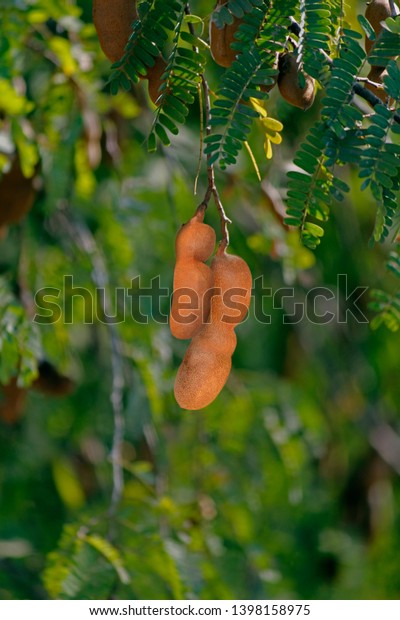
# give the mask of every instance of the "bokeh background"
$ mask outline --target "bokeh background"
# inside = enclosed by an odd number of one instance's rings
[[[294,301],[311,306],[310,288],[328,286],[336,296],[327,309],[336,315],[329,324],[291,320],[292,302],[288,298],[274,309],[270,298],[264,299],[264,311],[271,314],[271,324],[258,323],[251,308],[248,320],[237,328],[238,341],[229,382],[215,402],[202,412],[182,412],[173,399],[173,380],[187,344],[173,339],[148,297],[142,301],[142,310],[150,319],[142,325],[128,317],[114,328],[125,386],[123,394],[125,491],[116,516],[109,513],[113,484],[110,454],[115,429],[112,407],[112,343],[110,329],[100,320],[91,321],[83,302],[62,286],[65,274],[73,274],[74,284],[94,292],[93,266],[99,258],[113,308],[115,287],[129,287],[136,276],[145,288],[159,275],[162,286],[172,287],[175,232],[191,215],[204,194],[206,181],[203,163],[196,197],[192,193],[200,154],[197,107],[171,148],[148,154],[145,146],[154,111],[144,83],[112,98],[106,85],[111,66],[100,50],[91,19],[91,2],[84,0],[3,0],[0,42],[0,145],[2,167],[16,143],[25,166],[36,167],[36,202],[27,219],[0,242],[0,362],[2,382],[16,370],[15,353],[24,355],[26,381],[35,356],[47,358],[76,382],[74,393],[61,399],[29,390],[23,414],[11,424],[0,421],[0,599],[76,598],[161,599],[398,598],[400,590],[400,503],[399,336],[382,327],[376,330],[346,314],[345,291],[338,286],[337,274],[347,274],[349,291],[358,286],[394,289],[395,279],[385,271],[386,246],[369,247],[376,209],[371,195],[360,192],[357,171],[350,166],[343,173],[352,190],[344,203],[335,206],[322,243],[314,253],[300,245],[297,233],[283,228],[281,215],[286,175],[300,141],[318,114],[318,102],[305,114],[289,106],[273,90],[267,110],[284,124],[283,143],[267,163],[256,130],[250,141],[264,181],[260,185],[248,154],[243,153],[237,166],[216,176],[223,202],[231,220],[231,251],[246,259],[255,278],[263,275],[266,288],[293,287]],[[74,321],[31,326],[35,292],[44,287],[59,287],[66,312],[74,310]],[[212,1],[192,1],[192,12],[206,17],[213,9]],[[218,85],[219,69],[211,59],[206,68],[212,90]],[[217,212],[211,203],[206,219],[219,232]],[[370,320],[369,291],[360,300],[361,309]],[[347,17],[356,29],[356,7],[354,3]],[[89,249],[79,241],[79,230],[90,240]],[[169,301],[164,298],[160,310],[168,315]]]

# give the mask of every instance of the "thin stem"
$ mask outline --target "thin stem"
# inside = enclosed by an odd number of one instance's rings
[[[222,239],[221,244],[226,248],[229,244],[229,236],[228,225],[232,222],[226,215],[215,181],[215,177],[214,164],[210,162],[211,154],[206,154],[208,186],[204,198],[200,205],[206,209],[212,196],[213,196],[220,218]],[[210,91],[208,83],[203,72],[201,76],[201,82],[204,98],[205,130],[206,137],[211,134],[211,127],[210,123],[211,113]],[[195,35],[193,24],[189,23],[188,26],[192,35]],[[189,2],[187,3],[185,7],[185,12],[188,16],[190,12]]]
[[[384,88],[382,83],[375,82],[371,80],[367,77],[358,77],[357,80],[358,82],[370,85],[378,89],[382,89]]]
[[[229,236],[228,225],[232,221],[227,217],[218,192],[215,181],[215,174],[213,162],[210,164],[211,154],[207,154],[207,167],[208,187],[205,196],[203,200],[203,204],[207,205],[212,195],[218,211],[219,213],[221,224],[222,243],[226,248],[229,244]],[[211,107],[209,85],[204,75],[202,75],[202,87],[204,96],[205,122],[206,137],[211,134],[210,116]]]
[[[198,84],[198,94],[199,106],[200,128],[200,136],[199,153],[198,166],[195,179],[194,188],[194,195],[198,194],[197,193],[197,189],[198,181],[201,171],[202,161],[202,157],[204,145],[204,137],[203,139],[204,131],[204,117],[202,95],[201,86],[202,85]]]

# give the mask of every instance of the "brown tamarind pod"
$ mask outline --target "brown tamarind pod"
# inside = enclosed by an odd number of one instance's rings
[[[185,339],[190,339],[208,318],[210,307],[210,296],[206,293],[213,288],[213,278],[211,268],[204,263],[213,253],[216,241],[215,232],[212,227],[204,223],[205,206],[201,205],[190,220],[180,228],[175,241],[176,260],[173,284],[173,297],[170,315],[170,331],[176,338]]]
[[[35,190],[33,184],[34,177],[26,178],[23,174],[20,164],[20,159],[16,156],[9,171],[3,174],[0,180],[0,232],[0,239],[9,224],[14,224],[22,220],[32,207],[35,199]]]
[[[13,378],[8,384],[1,387],[0,400],[0,419],[6,423],[11,425],[16,423],[22,415],[24,409],[26,398],[26,389],[18,386],[16,378]]]
[[[212,296],[209,322],[196,333],[189,346],[177,374],[174,389],[175,398],[180,406],[185,409],[196,410],[206,407],[217,397],[228,379],[231,368],[231,358],[236,347],[236,336],[234,329],[245,317],[250,303],[252,283],[251,273],[245,261],[239,257],[226,253],[225,247],[221,244],[212,263],[211,268],[213,274],[215,295]]]
[[[162,82],[162,77],[164,73],[167,66],[167,62],[163,58],[161,55],[155,61],[154,67],[148,67],[146,77],[148,80],[148,89],[150,98],[155,105],[157,105],[157,100],[160,95],[160,89]]]
[[[242,21],[241,19],[234,17],[232,24],[225,24],[220,30],[212,19],[210,22],[210,48],[211,54],[216,63],[223,67],[230,67],[233,62],[236,58],[238,52],[230,47],[235,40],[235,34]],[[228,0],[217,0],[216,9],[226,4]]]
[[[132,30],[132,23],[137,17],[136,4],[136,0],[93,0],[92,12],[93,14],[93,21],[99,40],[101,48],[107,58],[113,63],[119,60],[123,56],[125,48]]]
[[[377,84],[383,84],[383,80],[388,74],[386,69],[381,67],[376,66],[372,66],[370,71],[368,75],[368,79]],[[376,87],[373,84],[365,83],[365,87],[378,97],[385,105],[388,101],[388,96],[383,88]]]
[[[280,55],[278,66],[279,72],[277,81],[279,90],[283,98],[292,105],[300,108],[306,110],[313,104],[315,96],[315,82],[313,78],[304,73],[305,82],[305,86],[301,87],[299,80],[299,72],[295,55],[289,52]]]
[[[71,393],[74,387],[74,383],[70,378],[59,373],[59,371],[49,362],[43,359],[38,366],[39,375],[32,384],[32,389],[39,391],[42,393],[53,396],[63,396]]]
[[[391,16],[391,8],[389,0],[371,0],[367,5],[365,15],[374,30],[377,38],[382,30],[381,22],[384,21]],[[369,54],[375,42],[370,40],[368,37],[365,37],[365,49],[367,54]],[[398,8],[395,4],[397,14],[398,12]]]

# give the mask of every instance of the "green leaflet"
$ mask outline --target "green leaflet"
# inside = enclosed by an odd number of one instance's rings
[[[377,313],[371,323],[371,328],[376,329],[383,324],[391,331],[395,332],[399,330],[400,326],[400,288],[392,294],[379,290],[373,290],[371,294],[371,301],[369,305],[370,309]],[[387,269],[393,273],[396,278],[400,279],[400,244],[398,244],[390,254],[386,265]]]
[[[0,383],[6,385],[13,377],[17,376],[19,386],[28,387],[37,376],[37,361],[41,356],[41,343],[37,325],[27,318],[24,309],[11,293],[8,284],[4,279],[0,277],[0,297],[1,301],[0,314]]]
[[[333,62],[330,78],[326,90],[326,95],[322,101],[321,120],[316,123],[297,153],[294,162],[304,172],[298,177],[289,172],[288,194],[287,198],[288,212],[287,224],[299,226],[303,241],[307,247],[314,249],[320,243],[321,229],[308,224],[327,220],[333,199],[342,201],[344,192],[348,191],[347,185],[337,177],[337,165],[357,161],[360,156],[360,150],[363,145],[362,134],[357,128],[353,129],[363,118],[363,114],[352,106],[353,90],[354,81],[360,71],[365,55],[358,42],[359,34],[351,31],[344,31],[340,47],[340,54]],[[292,190],[298,190],[304,196],[303,201],[293,197]]]
[[[227,24],[232,24],[234,17],[241,19],[246,14],[251,12],[254,7],[261,7],[263,4],[263,0],[229,0],[225,6],[219,6],[213,11],[212,18],[218,28],[223,28]]]
[[[379,105],[374,108],[374,113],[370,118],[370,123],[363,133],[363,137],[366,147],[362,150],[359,162],[360,171],[359,176],[363,179],[362,190],[369,186],[377,202],[377,211],[376,222],[373,237],[375,241],[382,241],[388,236],[396,217],[399,212],[398,197],[400,186],[399,180],[400,174],[400,162],[399,149],[390,142],[390,134],[397,125],[395,119],[395,112],[389,110],[383,105]],[[398,69],[392,61],[389,67],[390,75],[394,77]]]
[[[170,145],[170,139],[166,130],[176,136],[179,132],[178,125],[185,123],[189,112],[189,105],[193,103],[198,93],[198,89],[206,60],[204,55],[199,51],[205,47],[204,42],[193,34],[183,29],[188,27],[184,12],[182,11],[177,22],[173,39],[173,48],[170,54],[160,90],[160,96],[157,102],[157,108],[152,129],[150,133],[148,148],[154,151],[155,135],[159,138],[165,147]],[[193,47],[187,48],[188,43]]]
[[[140,18],[134,22],[131,35],[126,47],[125,53],[121,60],[112,66],[113,70],[110,79],[110,87],[113,94],[125,86],[127,77],[133,83],[138,82],[139,78],[145,75],[148,67],[152,67],[156,59],[163,51],[170,32],[175,30],[177,22],[182,19],[185,3],[181,0],[175,0],[167,3],[163,0],[150,0],[140,4]]]
[[[96,534],[90,534],[83,531],[87,528],[66,524],[57,550],[49,554],[47,567],[44,573],[44,584],[51,598],[73,600],[108,598],[114,586],[116,576],[123,583],[127,583],[128,575],[126,571],[119,551],[104,538]]]
[[[320,0],[300,0],[300,31],[298,41],[298,63],[300,70],[303,70],[314,78],[318,79],[321,71],[321,49],[329,53],[329,46],[332,16],[329,4]]]

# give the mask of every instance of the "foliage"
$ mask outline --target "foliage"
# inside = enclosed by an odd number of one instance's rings
[[[212,19],[220,30],[224,25],[233,23],[235,17],[239,19],[243,18],[245,14],[251,13],[255,7],[259,7],[263,5],[263,0],[230,0],[224,5],[217,5],[212,14]]]
[[[377,329],[381,324],[385,324],[390,330],[394,332],[398,330],[400,326],[400,291],[399,289],[392,294],[379,290],[372,290],[372,296],[373,300],[370,305],[371,309],[379,313],[373,320],[371,324],[372,328]],[[398,278],[400,278],[400,263],[399,246],[397,246],[395,251],[391,251],[387,265],[387,269],[391,272]]]
[[[211,125],[217,131],[206,138],[207,146],[204,152],[210,154],[210,164],[218,160],[222,169],[236,162],[238,154],[251,129],[252,120],[261,118],[260,112],[251,105],[251,98],[264,100],[268,98],[268,94],[262,91],[260,87],[271,85],[277,73],[275,65],[276,54],[282,51],[287,34],[288,21],[281,9],[277,10],[268,2],[263,2],[244,18],[243,23],[239,28],[236,37],[238,41],[234,48],[240,53],[222,78],[211,113]],[[285,3],[282,9],[290,10],[294,5],[290,1]]]
[[[214,11],[213,18],[219,29],[232,22],[234,17],[242,18],[233,47],[238,53],[237,58],[223,75],[211,111],[211,133],[205,139],[209,163],[218,162],[222,169],[236,162],[240,151],[247,142],[254,119],[260,119],[259,110],[251,105],[251,98],[267,100],[266,88],[277,75],[276,58],[288,45],[288,28],[297,8],[300,18],[295,45],[301,84],[304,71],[317,79],[327,91],[322,103],[321,116],[301,146],[294,161],[303,172],[289,172],[287,224],[299,227],[303,242],[314,250],[324,232],[319,223],[328,220],[332,199],[341,200],[348,188],[335,170],[353,161],[360,161],[360,176],[364,179],[362,189],[370,186],[377,203],[377,220],[374,237],[378,241],[388,236],[397,211],[399,162],[398,143],[393,144],[392,137],[398,130],[399,115],[394,106],[391,111],[382,105],[373,117],[354,106],[354,91],[367,57],[360,44],[361,34],[344,26],[342,2],[299,1],[286,0],[277,6],[271,2],[242,3],[230,2]],[[179,47],[179,33],[184,22],[184,3],[174,2],[175,19],[163,13],[166,9],[161,2],[147,3],[142,19],[135,26],[124,57],[117,65],[112,84],[114,93],[120,85],[128,89],[127,76],[136,81],[139,69],[144,76],[146,66],[152,66],[156,55],[164,52],[168,30],[175,32],[149,145],[151,151],[156,149],[156,134],[167,147],[171,143],[165,129],[177,135],[177,123],[184,123],[189,112],[188,105],[193,103],[204,66],[204,58],[198,50],[205,43],[191,32],[183,32],[184,41],[192,44],[192,50]],[[400,53],[400,39],[396,20],[392,20],[376,41],[368,57],[372,64],[388,68],[389,77],[383,82],[388,98],[398,104],[399,70],[392,58]],[[373,32],[367,20],[363,17],[361,22],[368,36]],[[272,154],[269,141],[266,151],[269,158]],[[141,40],[146,41],[147,51],[142,48]]]
[[[0,45],[0,168],[5,172],[17,151],[26,177],[35,172],[35,205],[27,218],[0,240],[0,384],[15,376],[28,393],[24,416],[13,427],[0,420],[0,597],[4,599],[71,599],[396,598],[400,589],[398,563],[400,486],[398,457],[389,439],[400,435],[398,363],[399,292],[393,289],[393,273],[399,275],[399,250],[391,247],[399,226],[399,64],[399,19],[390,19],[368,58],[388,68],[384,86],[389,105],[360,103],[368,62],[362,44],[361,26],[370,35],[371,26],[356,17],[365,4],[347,6],[339,0],[302,1],[231,0],[217,12],[209,1],[193,0],[188,14],[182,1],[143,0],[123,57],[110,68],[100,49],[92,24],[90,0],[2,2]],[[166,319],[169,309],[168,293],[158,298],[154,285],[171,287],[176,229],[191,216],[207,190],[209,179],[202,167],[196,197],[191,190],[198,170],[198,142],[215,165],[215,180],[229,218],[232,251],[246,259],[254,276],[251,316],[239,328],[231,378],[221,395],[207,410],[193,414],[181,411],[172,398],[172,384],[186,345],[171,338]],[[296,46],[299,69],[319,81],[316,104],[304,114],[281,99],[277,88],[264,92],[277,78],[276,54]],[[236,37],[237,60],[226,71],[216,66],[209,55],[206,30],[210,18],[221,28],[235,17],[243,20]],[[77,391],[63,399],[29,390],[43,356],[74,378]],[[110,502],[115,486],[112,467],[116,379],[123,381],[122,407],[125,424],[121,463],[125,485],[118,509]],[[157,105],[151,104],[143,77],[161,52],[167,63]],[[351,313],[350,292],[365,285],[375,289],[371,316],[364,294],[358,306],[375,328],[382,323],[392,330],[372,330]],[[211,114],[210,137],[198,140],[207,105],[199,90],[204,72],[209,84]],[[58,321],[31,322],[34,313],[42,314],[47,287],[58,310]],[[219,230],[218,212],[210,202],[206,221]],[[105,320],[100,281],[116,323]],[[369,236],[385,243],[366,247]],[[123,368],[115,377],[115,355]],[[387,252],[389,272],[381,274]],[[139,304],[139,286],[145,289]]]
[[[327,221],[333,198],[343,201],[343,192],[349,191],[347,185],[337,176],[336,167],[360,160],[360,175],[363,179],[362,190],[370,185],[378,206],[377,221],[374,237],[379,240],[387,236],[396,213],[398,200],[399,145],[389,140],[391,132],[398,133],[398,127],[395,120],[396,111],[390,111],[382,105],[375,106],[375,112],[369,120],[369,126],[362,130],[363,114],[352,105],[354,80],[363,66],[364,53],[357,41],[360,35],[349,31],[343,35],[339,56],[334,61],[321,112],[322,121],[317,121],[293,161],[305,172],[289,172],[288,213],[287,223],[299,226],[306,246],[316,248],[324,231],[315,221]],[[390,79],[385,85],[389,96],[394,98],[398,95],[395,76],[399,77],[399,69],[392,61],[388,67]]]
[[[22,386],[29,385],[37,375],[37,360],[40,356],[40,338],[36,326],[26,317],[24,309],[11,293],[5,280],[0,277],[0,298],[1,302],[0,313],[0,383],[7,384],[13,376],[18,375],[18,383]]]

